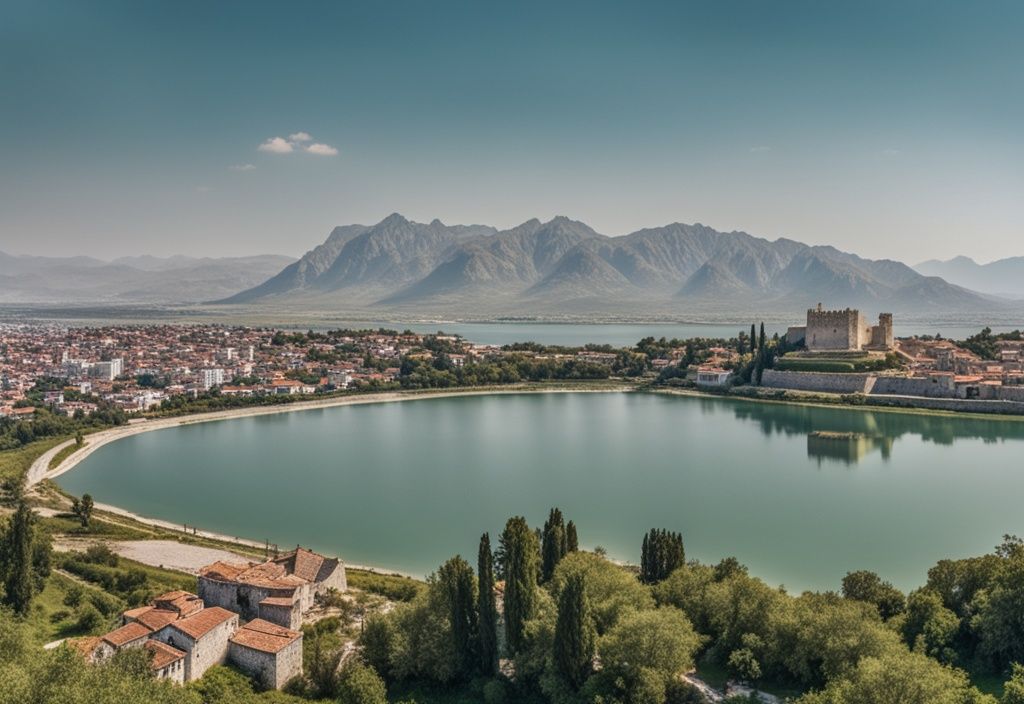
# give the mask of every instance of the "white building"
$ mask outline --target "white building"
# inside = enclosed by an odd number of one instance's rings
[[[218,386],[224,383],[225,373],[223,368],[211,368],[207,369],[203,369],[199,371],[199,380],[200,384],[204,390],[208,390],[214,386]]]
[[[93,363],[90,369],[90,376],[107,381],[111,381],[120,376],[123,372],[123,358],[116,358],[108,361],[101,361]]]
[[[733,376],[731,371],[718,368],[705,367],[698,369],[696,383],[701,386],[706,386],[719,387],[727,385]]]

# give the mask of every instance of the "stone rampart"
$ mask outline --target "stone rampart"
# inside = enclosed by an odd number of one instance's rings
[[[783,371],[770,369],[764,371],[761,385],[765,387],[827,393],[845,394],[854,393],[869,393],[876,377],[872,374],[854,373],[832,373]]]

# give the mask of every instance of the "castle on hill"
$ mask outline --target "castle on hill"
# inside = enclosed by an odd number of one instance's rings
[[[802,340],[807,350],[812,352],[861,351],[889,351],[894,349],[893,317],[891,313],[880,313],[877,325],[869,325],[865,317],[856,309],[847,308],[843,310],[824,310],[819,302],[816,308],[808,309],[806,325],[790,327],[787,332],[787,341],[794,344]]]

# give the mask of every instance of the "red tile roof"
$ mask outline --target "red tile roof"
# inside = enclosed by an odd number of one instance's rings
[[[119,648],[138,639],[148,637],[151,632],[149,628],[137,622],[131,622],[101,637],[102,639],[114,647]]]
[[[170,626],[195,640],[199,639],[220,625],[233,618],[237,618],[236,614],[220,607],[210,607],[202,610],[195,614],[173,622]]]
[[[136,617],[135,620],[153,631],[158,630],[166,625],[179,619],[179,613],[175,611],[154,608]]]
[[[261,619],[254,619],[238,630],[231,638],[231,642],[251,649],[269,653],[276,653],[297,640],[302,638],[302,634],[276,625]]]
[[[150,664],[152,669],[159,670],[184,657],[184,652],[156,640],[150,639],[145,642],[142,646],[153,654]]]

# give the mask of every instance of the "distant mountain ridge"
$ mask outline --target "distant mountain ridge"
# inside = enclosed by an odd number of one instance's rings
[[[830,247],[808,245],[784,238],[771,241],[741,232],[722,233],[704,225],[675,223],[618,237],[601,235],[584,223],[560,216],[544,223],[534,218],[506,231],[482,225],[445,225],[437,220],[427,224],[413,222],[395,213],[374,226],[356,225],[335,228],[326,241],[266,281],[218,303],[299,305],[318,308],[434,315],[509,315],[652,314],[697,307],[710,313],[717,310],[800,311],[819,301],[831,306],[910,313],[990,310],[1003,303],[890,260],[870,260]]]
[[[1024,256],[1010,257],[982,265],[965,256],[959,256],[946,261],[928,260],[917,265],[913,268],[923,275],[940,277],[955,284],[993,295],[1019,299],[1024,299]]]
[[[148,256],[122,257],[109,262],[90,257],[64,257],[16,256],[0,252],[0,303],[34,304],[45,303],[107,303],[120,305],[138,303],[195,303],[225,296],[260,283],[294,261],[291,257],[276,255],[261,255],[225,258],[200,258],[177,256],[164,258]]]

